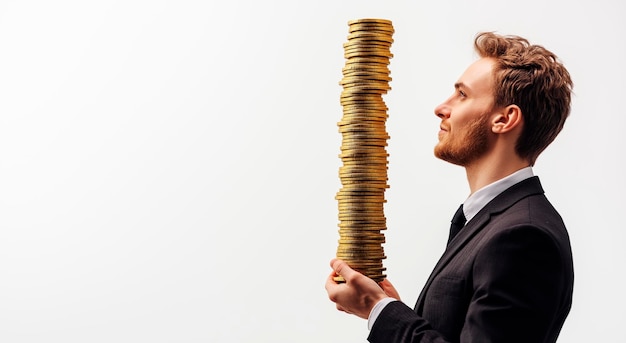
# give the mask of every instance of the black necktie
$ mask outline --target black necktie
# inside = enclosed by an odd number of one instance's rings
[[[456,236],[461,229],[462,229],[466,222],[466,219],[463,212],[463,206],[462,203],[454,215],[451,221],[450,232],[448,243],[449,244],[452,239]]]

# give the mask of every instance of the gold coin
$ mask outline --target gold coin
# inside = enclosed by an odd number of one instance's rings
[[[343,107],[343,115],[355,114],[358,115],[370,115],[373,117],[380,117],[387,118],[388,114],[387,112],[388,108],[384,102],[381,102],[376,99],[365,99],[345,98],[341,100],[341,104]]]
[[[381,203],[385,200],[384,196],[368,195],[359,195],[361,196],[353,195],[335,195],[335,199],[340,201],[349,202],[356,202],[360,201],[365,202],[372,202]],[[347,220],[342,222],[347,225],[350,224],[365,224],[366,220]],[[354,218],[357,219],[359,218]]]
[[[370,63],[375,64],[382,64],[387,65],[391,63],[390,58],[385,56],[352,56],[347,58],[346,65],[355,64],[365,63],[370,64]]]
[[[386,26],[367,24],[357,24],[349,26],[348,33],[361,32],[373,32],[392,37],[395,32],[392,26]]]
[[[367,126],[361,123],[357,124],[353,124],[343,125],[338,126],[338,131],[344,135],[342,137],[344,142],[347,140],[357,140],[361,139],[368,140],[366,139],[379,140],[387,140],[389,136],[384,127],[382,128],[377,127],[373,126]]]
[[[363,211],[357,212],[353,211],[347,212],[343,211],[339,211],[338,219],[343,222],[349,222],[358,221],[359,219],[363,219],[366,221],[373,221],[382,222],[387,220],[382,210],[377,210],[375,211]]]
[[[343,232],[345,233],[340,233],[340,237],[337,239],[340,241],[337,247],[339,251],[340,250],[344,251],[365,252],[380,252],[384,251],[383,244],[384,246],[384,242],[380,242],[380,238],[370,239],[363,237],[355,238],[357,237],[353,237],[341,236],[347,233]],[[372,232],[373,234],[376,232]]]
[[[357,58],[361,57],[366,58],[385,58],[390,64],[389,60],[393,58],[393,54],[389,52],[384,52],[371,50],[357,49],[352,49],[344,52],[344,58],[349,60],[353,58]]]
[[[380,190],[383,191],[387,191],[385,190],[391,187],[384,182],[372,183],[368,183],[365,187],[363,182],[359,182],[357,183],[352,183],[354,184],[346,183],[344,184],[342,189],[346,187],[349,187],[353,185],[357,185],[354,187],[360,187],[357,189],[361,189],[361,187],[375,188]]]
[[[346,95],[342,97],[367,96],[374,97],[379,96],[382,100],[382,96],[388,93],[388,89],[384,89],[362,86],[357,87],[353,87],[345,88],[344,89],[343,93]]]
[[[353,216],[353,218],[341,218],[338,224],[339,228],[354,229],[373,229],[378,226],[381,231],[380,227],[386,226],[386,218],[382,217],[377,218],[363,217],[359,217]],[[375,201],[380,203],[382,202],[375,199],[369,201]]]
[[[395,32],[392,26],[388,25],[377,25],[374,23],[361,23],[359,24],[353,24],[348,26],[348,34],[359,33],[359,32],[364,33],[372,33],[380,35],[392,37]]]
[[[360,98],[345,98],[340,100],[343,107],[343,115],[353,114],[370,115],[374,117],[379,116],[379,117],[388,118],[388,113],[387,112],[388,108],[385,103],[376,99]]]
[[[346,102],[343,109],[342,118],[363,118],[364,120],[368,118],[374,119],[378,121],[382,120],[385,121],[388,117],[387,109],[384,104],[366,103],[368,102],[362,103],[355,101],[350,102]]]
[[[384,195],[372,195],[360,194],[362,195],[354,194],[336,194],[336,200],[347,201],[355,200],[356,201],[363,200],[367,200],[373,202],[382,203],[384,199]],[[348,224],[354,222],[362,222],[371,221],[369,216],[367,217],[361,217],[353,216],[350,218],[341,218],[344,223]],[[380,219],[385,219],[383,218],[377,218]]]
[[[380,41],[390,43],[394,43],[393,36],[394,35],[390,35],[383,32],[367,31],[357,31],[353,32],[348,32],[347,41],[349,41],[362,44],[366,44],[372,41]]]
[[[380,167],[385,166],[386,168],[388,164],[387,160],[385,160],[377,161],[372,159],[362,160],[352,160],[344,159],[343,161],[342,159],[343,165],[343,166],[350,167],[364,166],[369,167]],[[388,170],[388,167],[387,169],[384,170]]]
[[[357,52],[361,52],[369,54],[372,54],[376,56],[383,56],[389,58],[390,55],[392,55],[391,50],[391,45],[387,44],[388,45],[366,44],[352,44],[346,43],[348,44],[344,44],[344,54],[349,53]]]
[[[369,233],[379,233],[383,230],[381,227],[386,225],[383,218],[382,222],[380,219],[377,223],[362,223],[351,225],[353,224],[346,224],[342,226],[337,225],[340,229],[340,234],[359,232],[364,233],[368,232]],[[339,220],[342,222],[350,220],[351,219],[346,219],[340,218]]]
[[[348,25],[358,24],[365,23],[370,23],[386,25],[392,25],[392,21],[388,19],[376,18],[361,18],[357,19],[353,19],[348,21]]]
[[[380,110],[363,108],[359,110],[357,109],[350,109],[345,112],[337,124],[338,126],[352,123],[353,124],[361,123],[382,125],[382,127],[386,128],[386,122],[388,115],[385,110]]]
[[[384,217],[380,218],[362,217],[364,218],[355,217],[351,219],[342,219],[340,223],[338,224],[342,225],[342,224],[346,226],[353,225],[367,225],[369,224],[374,225],[378,225],[385,224],[386,220]]]
[[[363,87],[379,87],[385,89],[391,89],[387,80],[367,79],[365,77],[349,76],[344,76],[338,83],[346,88]]]
[[[386,173],[388,169],[388,166],[384,165],[366,165],[360,166],[356,165],[358,166],[340,166],[339,169],[340,172],[344,171],[347,172],[373,172]]]
[[[347,179],[343,179],[342,182],[343,187],[346,187],[363,185],[378,186],[382,187],[389,188],[389,184],[388,186],[386,180],[375,181],[359,180]]]
[[[376,164],[388,163],[388,154],[385,155],[383,151],[379,154],[371,154],[368,156],[359,155],[353,156],[345,155],[341,157],[341,161],[348,162],[352,163],[361,161],[365,164],[371,163]]]
[[[341,126],[354,124],[365,123],[378,123],[384,126],[386,121],[386,117],[381,116],[367,115],[366,113],[360,114],[349,114],[344,117],[342,117],[341,121],[337,122],[337,126]]]
[[[385,192],[385,189],[379,188],[366,188],[362,186],[358,188],[355,188],[357,187],[351,189],[344,187],[341,188],[338,193],[339,195],[352,196],[384,196]]]
[[[389,135],[383,130],[371,128],[363,127],[354,127],[342,126],[337,130],[342,133],[342,146],[345,146],[374,144],[378,145],[379,144],[382,146],[387,144],[387,140],[389,139]]]
[[[359,219],[363,219],[368,218],[366,219],[387,220],[384,214],[384,210],[381,208],[377,208],[365,211],[347,211],[340,209],[338,215],[338,219],[343,222],[344,221],[348,222],[353,221],[358,221]]]
[[[375,184],[363,183],[358,183],[360,184],[343,185],[345,186],[341,187],[339,191],[348,192],[374,192],[384,194],[385,192],[385,188],[379,187],[379,186]]]
[[[384,129],[378,129],[370,127],[349,125],[345,125],[343,126],[338,126],[338,132],[340,132],[342,136],[342,146],[345,146],[355,144],[378,143],[382,143],[386,144],[390,136],[388,134]]]
[[[348,202],[340,201],[337,205],[339,212],[348,211],[354,212],[363,211],[368,211],[375,212],[373,211],[384,213],[385,206],[382,202],[364,203],[352,203]]]
[[[383,97],[387,92],[388,90],[351,87],[350,88],[346,88],[341,92],[340,99],[344,99],[349,98],[354,100],[358,100],[383,101]]]
[[[392,43],[394,42],[392,35],[387,34],[379,32],[359,31],[354,32],[350,32],[347,37],[347,40],[352,41],[380,41]]]
[[[355,134],[367,132],[363,130],[354,130],[352,131],[344,131],[344,135],[342,139],[342,143],[340,147],[341,148],[345,147],[348,148],[352,147],[356,149],[361,147],[370,146],[376,147],[383,148],[388,145],[387,142],[388,138],[383,133],[379,133],[377,137],[375,132],[371,132],[370,138],[356,137],[352,137],[348,134],[351,132]]]
[[[357,253],[352,253],[345,251],[336,251],[336,257],[353,263],[361,268],[382,268],[382,262],[386,257],[384,253],[371,254]]]
[[[388,167],[387,168],[387,163],[378,163],[370,162],[366,163],[358,161],[341,161],[343,162],[342,166],[348,168],[359,168],[363,167],[368,168],[372,168],[370,169],[366,169],[369,170],[374,170],[380,173],[387,173]],[[342,189],[346,189],[345,185]],[[378,169],[373,169],[373,168],[377,168]],[[356,187],[352,188],[356,189]],[[379,189],[382,190],[384,189]]]
[[[345,151],[350,151],[367,148],[373,148],[384,149],[388,144],[386,141],[382,139],[378,141],[365,141],[347,140],[340,145],[340,150]]]
[[[344,51],[357,48],[364,48],[379,49],[383,51],[391,51],[392,42],[383,41],[377,40],[371,40],[367,41],[361,40],[349,40],[343,44]]]
[[[388,168],[389,169],[386,165],[382,164],[372,165],[370,166],[365,164],[364,163],[362,168],[358,168],[359,166],[358,164],[354,165],[355,164],[350,164],[346,165],[342,165],[339,169],[340,174],[345,174],[342,172],[355,172],[359,173],[364,172],[374,172],[381,173],[378,175],[382,175],[382,173],[387,173]]]
[[[383,221],[379,221],[375,223],[367,223],[363,222],[357,223],[349,223],[345,220],[342,219],[338,226],[340,230],[339,232],[362,232],[379,233],[386,229],[386,224],[383,219]]]
[[[362,261],[361,263],[365,265],[366,261],[371,262],[370,267],[378,267],[374,263],[382,264],[382,259],[386,258],[385,254],[382,248],[383,242],[372,243],[368,243],[369,249],[362,249],[358,242],[352,243],[347,244],[338,242],[338,246],[335,254],[341,255],[355,261]],[[353,249],[353,247],[356,247],[357,250]]]
[[[385,129],[385,125],[384,123],[376,122],[372,122],[362,121],[364,122],[352,124],[340,125],[341,128],[354,128],[358,127],[374,129],[378,129],[384,131]]]
[[[384,220],[380,220],[375,222],[355,221],[346,221],[342,220],[338,225],[338,227],[343,229],[358,230],[384,230],[383,227],[387,228]]]
[[[349,260],[349,265],[354,268],[362,268],[366,269],[371,272],[379,272],[385,270],[384,266],[383,268],[382,258],[373,259],[367,258],[354,258]]]
[[[354,225],[354,229],[360,228],[367,229],[372,229],[376,226],[379,227],[385,224],[385,218],[383,217],[379,218],[375,223],[371,223],[364,220],[353,220],[355,219],[360,219],[355,217],[352,219],[347,219],[341,218],[338,224],[342,224],[340,227],[350,228],[351,225]],[[368,199],[364,197],[354,198],[360,200],[364,202],[368,201],[372,204],[381,204],[385,202],[378,199]],[[349,204],[351,200],[347,199],[345,200],[339,200]],[[353,205],[356,203],[352,203]]]
[[[366,193],[366,192],[355,193],[355,192],[352,193],[344,192],[340,194],[336,194],[337,199],[344,199],[348,200],[354,198],[362,199],[377,200],[381,201],[384,200],[384,189],[380,189],[380,194],[377,194],[373,192]],[[355,221],[359,220],[361,218],[354,217]]]
[[[340,146],[340,150],[344,151],[348,151],[371,147],[371,148],[375,148],[384,149],[388,145],[386,140],[382,139],[376,140],[367,140],[363,139],[359,140],[355,140],[345,139]]]
[[[376,73],[381,73],[389,75],[391,72],[389,68],[388,68],[386,64],[364,64],[350,63],[345,65],[342,69],[342,73],[348,73],[358,71],[364,71]]]
[[[336,257],[347,262],[355,260],[365,260],[376,261],[383,260],[387,257],[383,254],[355,254],[348,252],[340,252],[336,252]],[[365,265],[364,267],[372,266],[373,267],[378,267],[382,266],[382,262],[377,262],[380,264]],[[364,268],[360,264],[359,267]]]
[[[382,260],[386,259],[385,253],[370,254],[354,253],[339,251],[336,252],[336,257],[343,260],[347,262],[351,262],[358,261],[358,262],[353,263],[360,268],[365,268],[367,269],[372,268],[376,268],[375,272],[379,272],[382,267]]]
[[[346,125],[338,126],[338,130],[342,135],[342,142],[344,143],[348,141],[354,141],[358,142],[361,141],[363,142],[368,140],[375,141],[386,141],[390,137],[384,128],[369,127],[359,124],[352,124],[350,125]]]
[[[370,212],[351,212],[344,214],[340,213],[338,219],[343,222],[344,221],[354,221],[355,218],[370,218],[370,221],[376,221],[379,223],[386,221],[386,219],[382,213],[373,214]],[[357,231],[357,229],[347,227],[343,227],[344,231],[339,232],[366,232],[364,231]],[[365,230],[370,233],[373,230]]]
[[[377,91],[375,92],[367,92],[355,91],[351,89],[344,89],[340,94],[340,100],[343,104],[346,101],[356,101],[354,102],[362,101],[360,102],[367,101],[380,104],[384,102],[381,93]]]
[[[343,78],[360,78],[364,80],[372,80],[382,82],[386,82],[388,83],[392,81],[392,78],[389,73],[380,72],[368,70],[354,69],[352,70],[348,70],[342,73]]]
[[[389,154],[385,152],[376,153],[362,154],[364,153],[358,154],[352,154],[349,152],[345,152],[347,153],[338,155],[342,161],[367,161],[371,160],[377,162],[377,163],[383,161],[387,162]]]
[[[383,182],[387,181],[387,175],[379,173],[353,173],[351,174],[340,175],[341,183],[345,183],[350,180],[356,180],[360,182]],[[352,202],[359,202],[361,199],[349,199],[351,200],[344,199],[345,203]]]
[[[355,139],[388,139],[389,135],[386,130],[385,126],[382,124],[383,122],[378,123],[373,121],[369,122],[370,123],[362,122],[342,125],[338,125],[338,132],[343,134],[342,138]]]
[[[384,103],[383,97],[383,93],[380,91],[375,91],[363,90],[352,88],[344,88],[340,95],[340,100],[345,101],[345,100],[360,101],[367,101],[379,103]]]
[[[383,149],[388,145],[386,139],[381,138],[379,139],[354,139],[344,138],[340,147],[340,149],[347,151],[354,149],[354,150],[362,148],[372,147],[376,148]]]
[[[395,31],[391,24],[383,23],[368,23],[364,22],[362,23],[354,23],[349,25],[349,32],[360,31],[378,31],[383,32],[386,34],[393,34]]]
[[[365,238],[362,242],[361,237],[350,237],[345,235],[338,241],[343,241],[338,245],[337,252],[350,252],[354,254],[359,254],[363,255],[370,254],[370,257],[373,257],[375,253],[379,256],[384,254],[381,245],[385,243],[384,240],[384,236],[371,243]],[[354,243],[344,243],[344,241],[354,241]]]
[[[384,126],[383,127],[367,126],[367,123],[360,122],[358,123],[349,124],[343,125],[338,125],[338,130],[342,135],[342,141],[345,142],[348,140],[381,140],[385,141],[390,137],[386,130]],[[369,122],[370,125],[377,122]]]
[[[383,211],[385,205],[381,202],[367,203],[355,203],[343,202],[339,202],[338,207],[340,212],[349,210],[352,211]]]
[[[367,102],[351,101],[346,103],[343,107],[342,119],[355,119],[365,120],[369,119],[379,121],[385,121],[389,116],[386,108],[384,104],[377,104],[373,102]]]
[[[358,232],[348,231],[344,230],[339,232],[340,238],[347,240],[354,240],[358,241],[355,246],[351,246],[350,243],[341,244],[344,249],[355,251],[371,251],[371,248],[364,244],[370,241],[376,241],[368,244],[380,245],[382,243],[380,241],[385,239],[385,235],[382,233],[369,231],[371,232]]]
[[[372,267],[376,267],[380,268],[382,265],[382,260],[386,259],[385,254],[358,254],[360,253],[355,254],[348,252],[344,252],[336,251],[336,257],[340,259],[347,261],[345,262],[357,260],[362,261],[372,261],[372,264],[356,264],[362,268]]]

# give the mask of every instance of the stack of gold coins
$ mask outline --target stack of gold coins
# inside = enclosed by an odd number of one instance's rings
[[[346,62],[340,84],[343,88],[340,100],[343,110],[342,120],[338,123],[339,131],[342,135],[341,157],[343,164],[338,171],[342,186],[337,195],[339,210],[339,242],[336,257],[345,261],[354,269],[378,282],[382,281],[386,276],[382,261],[386,258],[383,247],[385,241],[386,219],[384,213],[385,191],[388,187],[387,164],[388,155],[386,148],[389,136],[386,131],[387,107],[382,97],[389,90],[390,72],[388,66],[392,57],[390,50],[394,31],[391,21],[382,19],[361,19],[348,21],[349,29],[348,42],[344,44],[344,55]],[[339,282],[345,281],[340,275],[334,279]]]

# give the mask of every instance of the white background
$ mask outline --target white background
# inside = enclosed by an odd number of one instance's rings
[[[337,202],[340,135],[335,127],[342,114],[339,97],[348,20],[369,17],[392,19],[396,31],[391,65],[392,89],[384,98],[389,108],[389,189],[387,193],[387,275],[411,307],[444,246],[451,214],[469,193],[463,170],[436,159],[432,154],[439,123],[432,110],[451,93],[456,79],[475,58],[472,45],[475,34],[484,30],[521,35],[554,51],[568,67],[576,84],[573,110],[563,132],[539,159],[535,168],[549,197],[565,219],[571,234],[576,269],[575,302],[559,342],[615,342],[623,338],[625,300],[623,292],[626,228],[623,222],[625,184],[624,175],[626,62],[624,6],[619,0],[506,2],[499,0],[422,2],[414,1],[160,1],[0,1],[0,342],[364,342],[367,335],[366,321],[336,311],[323,288],[337,244]]]

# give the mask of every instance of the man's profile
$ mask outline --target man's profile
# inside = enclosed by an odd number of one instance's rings
[[[469,66],[454,84],[454,93],[434,110],[440,120],[438,138],[434,153],[437,158],[465,168],[470,192],[454,216],[448,244],[412,308],[400,301],[396,290],[387,279],[378,284],[350,268],[345,262],[334,259],[330,263],[333,270],[326,281],[326,291],[338,309],[368,320],[369,342],[555,342],[571,307],[574,275],[569,237],[562,218],[546,197],[538,177],[534,175],[533,168],[539,156],[557,136],[569,115],[573,83],[568,72],[555,54],[541,46],[531,44],[524,38],[486,32],[476,35],[474,46],[479,58]],[[347,282],[340,284],[333,281],[335,275],[341,275]]]

